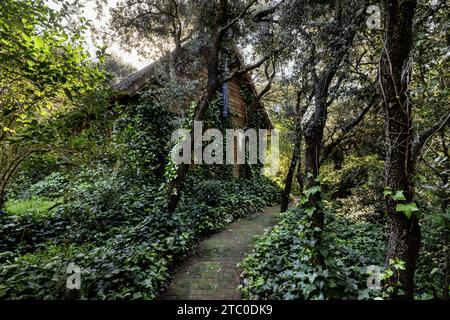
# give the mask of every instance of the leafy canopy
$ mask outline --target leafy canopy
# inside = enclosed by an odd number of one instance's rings
[[[75,97],[86,93],[94,89],[95,85],[103,76],[84,49],[85,44],[82,35],[83,26],[69,35],[70,30],[63,27],[63,19],[62,14],[50,9],[43,0],[27,0],[23,1],[5,0],[0,3],[0,93],[0,141],[10,135],[14,135],[46,119],[54,112],[70,106]]]

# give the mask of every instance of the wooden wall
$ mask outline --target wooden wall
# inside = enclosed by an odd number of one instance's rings
[[[244,128],[246,123],[246,105],[240,91],[239,80],[235,78],[228,83],[229,99],[229,106],[231,113],[232,119],[236,126],[240,128]]]
[[[240,91],[240,87],[246,85],[245,81],[247,81],[244,75],[233,79],[228,82],[228,103],[229,115],[233,123],[235,128],[245,128],[247,120],[247,107],[244,99]],[[168,58],[164,57],[136,73],[129,78],[117,85],[119,88],[126,89],[128,93],[128,99],[132,98],[137,99],[138,95],[134,96],[143,86],[144,82],[151,82],[153,74],[159,64],[167,63]],[[177,75],[181,83],[185,80],[194,79],[203,80],[207,80],[207,69],[197,64],[193,72],[192,60],[187,50],[183,50],[180,56],[183,61],[184,68],[177,71]],[[201,88],[199,87],[193,90],[198,90],[198,97],[186,97],[185,101],[174,101],[174,105],[167,106],[173,111],[181,116],[185,115],[193,100],[195,101],[203,93]],[[233,165],[233,176],[237,177],[243,175],[245,170],[241,170],[242,165]],[[234,63],[239,64],[238,58]]]
[[[243,128],[246,126],[247,116],[246,104],[240,90],[240,83],[241,79],[235,78],[228,82],[229,114],[236,128]],[[233,165],[232,176],[234,177],[238,177],[242,176],[242,165],[236,164]],[[207,69],[203,69],[199,71],[197,77],[200,78],[207,79]],[[235,144],[235,157],[236,155],[236,142]],[[199,90],[199,95],[202,95],[201,90]]]

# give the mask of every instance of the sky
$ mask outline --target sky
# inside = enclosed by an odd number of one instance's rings
[[[118,43],[114,43],[108,47],[106,52],[110,54],[114,54],[119,56],[126,62],[131,64],[138,69],[140,69],[151,63],[151,60],[146,59],[142,58],[134,49],[132,52],[128,52],[121,48]],[[93,25],[98,29],[103,30],[107,27],[107,23],[109,10],[107,9],[104,10],[106,16],[104,16],[100,19],[98,19],[96,10],[95,9],[95,0],[85,0],[86,5],[80,13],[83,17],[87,19],[92,21]],[[86,35],[88,45],[88,49],[92,56],[95,56],[96,49],[95,44],[102,45],[102,43],[94,43],[92,40],[92,36],[89,31]],[[60,7],[55,0],[46,0],[49,6],[54,9],[58,10]],[[108,0],[108,7],[113,7],[117,2],[117,0]]]

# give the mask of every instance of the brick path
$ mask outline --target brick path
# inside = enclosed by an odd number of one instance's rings
[[[236,300],[241,299],[241,294],[237,288],[240,283],[239,277],[241,270],[236,265],[244,258],[245,254],[249,252],[253,249],[254,243],[253,239],[255,235],[261,235],[265,229],[271,228],[276,222],[276,217],[279,211],[279,206],[268,208],[263,212],[241,219],[230,224],[222,231],[201,242],[198,246],[193,254],[183,263],[175,274],[172,282],[162,296],[162,299],[171,300],[183,299],[190,300],[203,300],[207,299],[214,300],[222,299],[227,300]]]

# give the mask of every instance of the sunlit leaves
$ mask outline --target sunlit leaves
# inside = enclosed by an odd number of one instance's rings
[[[4,194],[5,189],[22,162],[33,153],[46,151],[58,144],[55,134],[56,127],[52,121],[55,115],[66,111],[79,105],[81,101],[74,101],[73,96],[80,96],[93,91],[104,79],[103,75],[84,49],[84,41],[80,34],[62,32],[62,15],[48,7],[45,0],[2,0],[0,4],[0,133],[0,195]]]
[[[39,49],[43,47],[44,45],[44,43],[41,37],[37,36],[34,39],[34,43],[36,48]]]
[[[70,103],[62,103],[65,97],[72,101],[73,93],[82,93],[94,88],[96,82],[101,82],[103,76],[93,64],[89,56],[84,50],[82,40],[78,35],[74,34],[71,39],[67,33],[62,31],[60,23],[62,17],[46,6],[44,0],[32,1],[15,1],[7,0],[0,3],[0,38],[3,45],[0,48],[0,65],[2,72],[0,80],[0,89],[2,93],[0,100],[0,108],[7,111],[0,115],[0,126],[12,128],[16,122],[27,123],[25,117],[37,117],[41,121],[52,114],[51,109],[57,111],[69,107]],[[14,117],[17,121],[9,120]]]
[[[414,202],[410,202],[412,203],[404,204],[397,204],[396,206],[396,210],[397,212],[401,212],[409,219],[410,219],[414,212],[420,211],[419,210]]]

